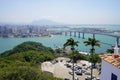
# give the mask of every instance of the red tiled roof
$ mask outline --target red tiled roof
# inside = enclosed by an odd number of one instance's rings
[[[101,58],[107,62],[115,66],[120,69],[120,54],[116,55],[118,56],[116,57],[112,54],[107,54],[105,55],[100,55]]]

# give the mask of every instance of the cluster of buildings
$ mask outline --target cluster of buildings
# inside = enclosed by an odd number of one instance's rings
[[[39,26],[27,25],[0,25],[0,36],[3,37],[35,37],[46,36],[50,36],[50,34],[47,30],[47,27],[43,26]]]

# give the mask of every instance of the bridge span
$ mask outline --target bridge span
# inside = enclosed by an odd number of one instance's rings
[[[78,34],[78,38],[80,38],[81,37],[81,33],[82,34],[82,38],[85,39],[85,34],[87,33],[88,34],[92,34],[94,39],[95,37],[95,35],[103,35],[110,36],[116,38],[116,41],[119,47],[119,40],[120,36],[116,35],[113,35],[109,33],[96,32],[89,32],[85,31],[87,32],[81,31],[63,31],[63,34],[64,32],[66,37],[68,35],[68,33],[71,37],[73,32],[75,38],[76,36],[77,38],[77,32]],[[101,43],[110,45],[110,44],[102,42]],[[112,44],[111,43],[111,45],[112,45]]]

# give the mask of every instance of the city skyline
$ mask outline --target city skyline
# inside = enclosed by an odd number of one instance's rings
[[[0,22],[4,22],[21,23],[29,23],[33,21],[44,19],[46,19],[54,21],[61,23],[72,24],[120,24],[120,1],[116,0],[9,0],[0,0]]]

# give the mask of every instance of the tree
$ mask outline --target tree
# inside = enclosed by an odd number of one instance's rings
[[[73,54],[74,54],[75,48],[75,46],[78,46],[78,41],[74,41],[74,39],[72,38],[68,39],[67,38],[67,42],[64,44],[64,48],[67,48],[65,47],[70,46]],[[73,80],[74,80],[74,55],[72,59],[73,59]]]
[[[106,52],[109,53],[114,53],[114,49],[107,49]]]
[[[93,66],[95,66],[97,62],[101,62],[101,59],[98,54],[93,53],[92,61],[90,60],[93,64]]]
[[[89,46],[90,44],[91,48],[90,50],[91,56],[91,80],[92,80],[92,75],[93,71],[92,67],[93,63],[92,65],[93,61],[93,58],[92,60],[93,56],[94,51],[95,53],[95,48],[93,47],[97,46],[100,47],[100,41],[95,39],[96,38],[88,38],[88,40],[86,41],[84,41],[85,46]]]
[[[78,52],[79,51],[74,51],[74,53],[72,53],[68,54],[68,57],[72,59],[74,56],[74,60],[75,64],[78,60],[86,60],[88,56],[85,55]]]

